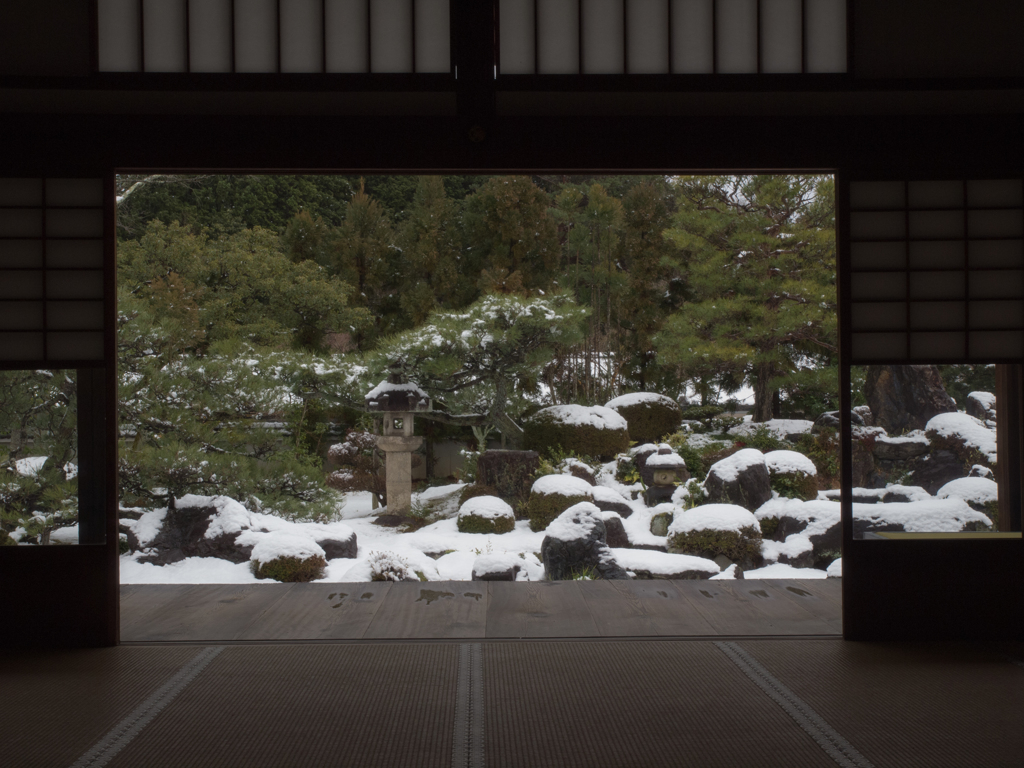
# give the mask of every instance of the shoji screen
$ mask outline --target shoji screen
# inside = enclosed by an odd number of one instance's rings
[[[852,363],[892,360],[932,362],[953,361],[1014,361],[1024,357],[1024,182],[1020,179],[974,180],[851,182],[849,189],[849,217]]]
[[[846,72],[846,0],[500,0],[500,72],[504,74],[695,74],[826,73]]]
[[[272,73],[361,73],[376,72],[441,73],[450,71],[449,0],[98,0],[99,70],[113,72]]]
[[[104,281],[103,260],[104,226],[103,186],[102,179],[72,179],[0,178],[0,361],[30,364],[67,361],[100,362],[104,360]]]

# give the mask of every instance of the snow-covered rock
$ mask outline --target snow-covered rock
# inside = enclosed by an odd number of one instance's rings
[[[966,502],[974,509],[982,512],[995,511],[994,505],[998,503],[998,484],[988,477],[965,477],[951,481],[937,491],[936,497],[941,499],[952,498],[957,498]]]
[[[523,565],[523,559],[507,553],[498,553],[478,556],[473,562],[472,571],[472,581],[515,581]]]
[[[763,454],[756,449],[748,448],[739,451],[712,465],[704,483],[704,489],[708,500],[713,504],[723,503],[738,505],[750,511],[756,510],[772,497],[769,472]]]
[[[992,464],[997,462],[997,448],[995,431],[976,418],[965,413],[942,413],[929,420],[924,430],[934,443],[936,437],[958,442],[967,448],[976,450]]]
[[[830,564],[826,570],[827,578],[842,578],[842,558],[837,558]]]
[[[995,427],[997,414],[996,396],[992,393],[980,391],[975,391],[967,394],[966,410],[967,414],[976,418],[990,426]]]
[[[744,571],[744,579],[823,579],[827,577],[826,571],[812,568],[800,568],[780,563],[776,563],[758,569]]]
[[[740,506],[729,504],[710,504],[677,513],[668,531],[667,543],[669,553],[687,554],[710,559],[723,557],[745,569],[756,567],[762,562],[760,525],[754,514]]]
[[[559,580],[578,578],[588,573],[598,574],[603,578],[627,578],[624,570],[616,564],[614,557],[606,542],[606,529],[599,509],[592,502],[581,502],[571,507],[560,515],[547,527],[541,547],[541,556],[548,579]]]
[[[625,519],[633,514],[634,508],[620,493],[610,488],[602,486],[596,486],[591,489],[593,501],[602,511],[609,512],[615,512]]]
[[[764,454],[764,461],[770,472],[775,473],[789,474],[802,473],[816,477],[817,471],[813,461],[797,451],[785,450],[776,450]]]
[[[744,572],[735,564],[731,564],[716,575],[710,577],[709,580],[729,580],[744,579]]]
[[[778,562],[791,565],[795,567],[812,567],[814,560],[813,545],[810,539],[802,534],[791,534],[782,542],[767,540],[762,540],[762,555],[766,563]]]
[[[626,570],[633,573],[637,579],[706,579],[720,573],[721,569],[713,560],[681,554],[669,554],[656,551],[632,549],[611,549],[617,563]]]

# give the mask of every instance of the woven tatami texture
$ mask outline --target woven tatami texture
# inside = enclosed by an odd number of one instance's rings
[[[710,642],[663,642],[541,643],[496,643],[483,646],[487,766],[538,768],[546,766],[616,768],[697,766],[704,768],[836,766],[824,753],[782,710],[757,689],[729,659]]]
[[[978,768],[1019,768],[1024,762],[1024,670],[1008,661],[996,647],[961,644],[893,644],[828,641],[754,641],[738,643],[787,687],[809,704],[877,767]]]
[[[134,740],[110,762],[110,768],[247,768],[299,766],[330,768],[336,766],[406,768],[450,765],[458,653],[458,645],[332,645],[229,646]]]
[[[0,672],[0,722],[4,725],[0,764],[14,768],[51,768],[70,765],[96,741],[202,649],[194,647],[137,647],[52,651],[5,650]]]

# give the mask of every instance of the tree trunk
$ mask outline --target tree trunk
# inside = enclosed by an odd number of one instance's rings
[[[770,382],[773,376],[772,366],[765,364],[757,366],[754,382],[754,405],[752,415],[752,421],[756,423],[764,422],[773,418],[773,407],[775,390],[770,387]]]

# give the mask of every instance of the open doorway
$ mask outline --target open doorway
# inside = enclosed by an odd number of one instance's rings
[[[632,583],[650,600],[676,598],[695,619],[666,634],[779,634],[785,624],[815,635],[839,632],[839,543],[838,343],[833,179],[828,176],[124,176],[120,177],[119,253],[124,625],[130,627],[143,584],[277,584],[251,607],[263,612],[287,599],[285,584],[315,584],[318,600],[343,609],[375,592],[332,586],[417,584],[425,605],[461,597],[479,605],[490,593],[465,582],[555,584]],[[724,602],[743,620],[716,624],[701,617]]]

